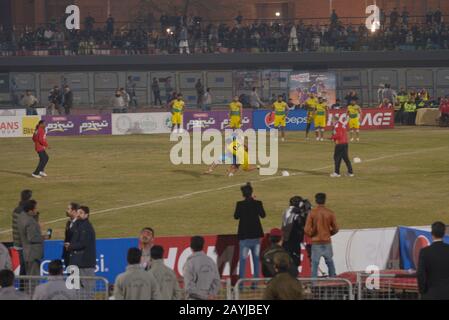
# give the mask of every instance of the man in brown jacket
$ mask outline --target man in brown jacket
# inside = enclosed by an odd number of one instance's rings
[[[329,277],[335,277],[336,273],[333,258],[333,254],[331,240],[331,236],[335,235],[339,230],[336,222],[335,213],[325,207],[326,194],[322,193],[315,194],[315,200],[318,206],[311,211],[306,221],[305,232],[308,236],[312,238],[311,260],[312,266],[312,278],[316,278],[318,274],[318,268],[321,257],[324,257],[328,269]]]

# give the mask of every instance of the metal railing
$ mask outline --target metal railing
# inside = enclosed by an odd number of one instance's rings
[[[77,300],[108,300],[109,296],[109,283],[107,279],[103,277],[79,277],[80,281],[80,289],[67,289],[70,294],[66,296],[62,293],[55,295],[55,299],[65,299],[69,296]],[[47,284],[52,277],[50,276],[16,276],[14,285],[16,289],[23,292],[32,300],[36,292],[36,288],[41,285]],[[66,281],[67,277],[61,277],[59,281]],[[73,290],[72,294],[69,290]]]
[[[220,282],[221,284],[219,292],[217,296],[216,297],[217,300],[233,300],[233,294],[231,282],[231,279],[227,278],[228,279],[221,279]],[[184,279],[182,278],[178,278],[178,282],[183,294],[182,299],[182,300],[186,300],[187,298],[186,293],[184,289]]]
[[[302,286],[305,300],[354,300],[353,286],[349,280],[341,278],[297,278]],[[258,300],[262,299],[268,284],[271,279],[269,278],[251,278],[247,279],[239,279],[234,287],[234,296],[235,300]]]

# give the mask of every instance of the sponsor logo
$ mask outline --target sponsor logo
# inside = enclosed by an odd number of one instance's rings
[[[0,122],[0,130],[2,131],[11,132],[19,129],[20,127],[19,122],[17,121],[6,121],[4,122]]]
[[[74,123],[71,121],[64,122],[62,123],[58,121],[56,122],[48,123],[46,127],[47,131],[47,133],[54,132],[65,132],[73,128],[74,128]],[[62,120],[65,121],[67,120]]]
[[[430,245],[430,242],[427,237],[423,236],[424,235],[419,235],[415,240],[413,246],[413,253],[412,251],[413,257],[413,262],[416,268],[418,266],[419,254],[422,248],[424,248]]]
[[[109,122],[106,120],[101,121],[101,122],[93,120],[92,121],[86,122],[82,122],[80,126],[80,133],[92,131],[98,132],[108,127],[109,127]],[[101,120],[101,117],[97,117],[95,118],[100,118],[97,120]],[[87,120],[90,120],[89,116],[88,118],[87,116]],[[90,117],[93,118],[95,117]]]

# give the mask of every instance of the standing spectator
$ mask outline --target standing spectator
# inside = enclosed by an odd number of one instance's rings
[[[185,49],[186,54],[190,54],[189,46],[188,41],[188,31],[186,26],[183,26],[181,29],[179,37],[179,46],[180,54],[183,54]]]
[[[110,13],[106,21],[106,31],[110,39],[113,35],[114,33],[114,25],[115,21],[111,14]]]
[[[207,88],[203,98],[203,110],[206,111],[210,110],[211,108],[212,100],[212,96],[210,92],[211,89],[209,88]]]
[[[153,93],[154,105],[158,105],[161,106],[162,104],[160,93],[160,88],[159,83],[157,78],[153,78],[153,81],[151,85],[151,89]]]
[[[220,277],[217,265],[212,259],[205,254],[203,250],[204,246],[204,238],[200,236],[195,236],[191,238],[190,247],[193,252],[187,259],[183,267],[184,287],[186,294],[186,298],[190,300],[208,300],[215,299],[218,294],[220,287]]]
[[[442,242],[446,232],[446,225],[442,222],[438,221],[433,223],[431,227],[431,233],[433,241],[431,245],[422,249],[419,254],[418,266],[417,271],[417,276],[419,291],[422,296],[422,299],[431,300],[449,300],[449,244]]]
[[[426,14],[426,24],[431,25],[433,21],[433,16],[434,16],[432,11],[430,9]]]
[[[164,85],[166,101],[167,106],[171,101],[173,90],[173,88],[171,82],[171,76],[170,76],[166,78],[165,77]]]
[[[259,268],[260,240],[264,235],[261,223],[260,218],[265,218],[266,214],[261,201],[256,200],[253,196],[253,187],[248,183],[240,188],[244,199],[245,200],[237,202],[234,216],[235,220],[239,220],[238,233],[240,255],[239,262],[239,278],[245,278],[246,265],[246,261],[249,251],[251,251],[254,268],[254,276],[256,279],[259,275]]]
[[[16,79],[12,79],[11,81],[10,88],[10,94],[12,103],[14,107],[19,106],[20,101],[19,100],[19,96],[17,92],[18,88],[17,84],[15,80]]]
[[[90,12],[88,12],[87,16],[84,21],[84,25],[88,35],[92,32],[93,28],[94,28],[95,20],[90,14]]]
[[[341,101],[341,100],[337,98],[335,103],[331,105],[331,109],[337,110],[342,108]]]
[[[140,263],[141,259],[141,251],[137,248],[131,248],[128,250],[127,259],[128,265],[125,272],[118,275],[115,282],[114,289],[114,296],[115,300],[160,300],[161,298],[159,286],[156,280],[152,274],[144,270]]]
[[[66,115],[69,115],[71,110],[73,106],[73,93],[71,89],[68,85],[65,85],[64,87],[64,91],[63,104],[64,110]]]
[[[385,88],[385,85],[383,84],[379,84],[379,87],[377,91],[377,99],[378,104],[381,104],[383,101],[383,92]]]
[[[37,115],[37,113],[36,109],[38,105],[38,101],[36,97],[32,94],[30,90],[26,90],[25,96],[22,99],[21,103],[25,106],[26,110],[26,115]]]
[[[133,79],[131,75],[129,76],[128,76],[126,84],[126,92],[128,92],[130,96],[130,104],[137,108],[138,106],[138,104],[136,92],[136,84]]]
[[[353,90],[351,91],[349,91],[347,95],[346,95],[344,99],[345,99],[346,103],[345,105],[347,106],[350,105],[352,100],[356,101],[356,102],[358,101],[358,97],[356,92]]]
[[[437,25],[441,24],[442,20],[442,13],[440,9],[441,8],[437,8],[437,9],[433,14],[433,20]]]
[[[298,51],[298,42],[296,26],[293,24],[290,30],[290,34],[289,38],[288,49],[289,52],[294,51]]]
[[[326,198],[326,194],[322,193],[315,194],[315,200],[318,206],[312,210],[306,221],[305,232],[308,236],[312,238],[311,258],[312,260],[312,278],[316,278],[318,275],[318,268],[321,257],[323,256],[328,269],[329,277],[335,277],[336,273],[333,258],[333,253],[331,241],[331,236],[335,235],[339,230],[336,222],[335,213],[325,207]]]
[[[252,91],[250,94],[250,106],[253,108],[259,108],[263,107],[263,103],[260,98],[257,92],[257,90],[255,86],[254,88],[253,86]]]
[[[49,157],[46,151],[49,147],[46,137],[45,120],[40,120],[36,126],[32,139],[35,145],[35,150],[38,154],[39,158],[39,162],[35,170],[32,174],[32,177],[39,179],[43,177],[47,177],[47,174],[45,172],[45,168],[49,160]]]
[[[237,17],[235,19],[237,27],[238,25],[239,27],[242,23],[243,19],[243,17],[240,11],[239,10]]]
[[[126,92],[124,88],[120,88],[119,90],[122,97],[123,97],[124,105],[125,103],[125,108],[128,108],[129,107],[130,99],[130,95]]]
[[[139,247],[142,252],[142,257],[141,264],[146,268],[148,268],[151,260],[151,248],[153,247],[154,243],[154,230],[150,227],[146,227],[141,230],[139,237]]]
[[[289,272],[291,265],[291,261],[289,255],[285,253],[278,253],[273,257],[274,262],[274,266],[276,274],[272,280],[268,284],[264,292],[263,299],[266,300],[300,300],[304,299],[304,294],[302,285],[299,280],[296,279],[296,276],[292,276]]]
[[[90,209],[86,206],[80,206],[78,213],[79,218],[74,224],[71,242],[64,243],[65,248],[70,254],[70,265],[78,266],[80,277],[95,277],[96,259],[96,238],[95,231],[89,220]],[[95,285],[95,281],[82,279],[81,282],[81,286],[85,291],[88,298],[92,298],[93,289]]]
[[[390,14],[390,27],[395,27],[398,21],[399,17],[399,11],[398,13],[397,8],[394,8],[392,12]]]
[[[284,213],[282,218],[283,246],[292,258],[293,262],[297,270],[301,264],[301,245],[304,241],[304,229],[306,221],[311,209],[311,205],[309,201],[299,196],[295,196],[290,199],[290,206]]]
[[[384,99],[388,99],[388,101],[394,105],[395,105],[397,96],[396,91],[392,89],[390,84],[385,84],[385,88],[382,92],[382,101],[384,101]]]
[[[49,263],[48,268],[49,275],[47,283],[43,283],[37,286],[33,296],[33,300],[76,300],[76,291],[72,289],[68,289],[67,286],[66,281],[63,276],[63,265],[61,260],[54,260]]]
[[[20,237],[22,243],[25,265],[26,275],[32,276],[36,276],[40,275],[40,263],[43,258],[44,249],[43,244],[45,237],[42,235],[41,228],[38,222],[38,217],[39,213],[37,210],[37,202],[34,200],[28,200],[24,206],[24,213],[19,216],[18,222],[18,226]]]
[[[80,207],[78,203],[71,202],[68,206],[66,210],[66,214],[69,219],[66,223],[64,238],[64,243],[70,243],[72,240],[74,227],[75,223],[78,219],[78,213],[79,207]],[[66,267],[70,265],[70,253],[67,251],[65,246],[63,246],[62,258]]]
[[[6,269],[2,270],[0,270],[0,300],[4,301],[5,300],[30,300],[28,296],[22,292],[15,289],[14,285],[14,281],[15,277],[13,271]]]
[[[332,12],[330,18],[331,26],[333,27],[337,26],[338,20],[338,15],[336,13],[335,9],[332,9]]]
[[[50,114],[54,114],[55,109],[58,113],[59,114],[61,114],[61,110],[60,107],[62,103],[62,95],[59,89],[59,86],[55,85],[50,91],[48,97],[49,104],[49,108]]]
[[[113,108],[122,110],[125,106],[125,101],[120,91],[121,90],[116,90],[115,95],[111,98],[110,102]]]
[[[201,79],[198,79],[195,85],[195,89],[197,94],[197,106],[198,108],[202,108],[204,92],[204,87],[202,83],[201,84]]]
[[[12,270],[12,264],[11,259],[9,254],[9,250],[7,249],[5,245],[3,245],[0,241],[0,270],[6,269],[11,270]]]
[[[280,253],[284,253],[288,255],[288,252],[281,246],[282,240],[282,232],[279,228],[274,228],[270,230],[269,238],[270,246],[263,252],[262,257],[262,272],[263,276],[267,278],[271,278],[275,276],[276,273],[274,261],[274,256]],[[294,265],[290,255],[289,257],[289,265],[290,267],[289,272],[292,276],[296,277],[298,273],[298,269]]]
[[[151,265],[148,271],[156,280],[159,286],[162,300],[182,300],[182,292],[179,286],[178,280],[175,272],[164,264],[164,258],[163,260],[164,251],[163,247],[155,245],[151,249]]]
[[[18,222],[20,215],[24,213],[24,207],[27,201],[31,200],[32,196],[32,190],[26,189],[21,192],[21,197],[20,201],[17,206],[14,210],[12,214],[12,221],[13,243],[13,248],[19,253],[20,270],[19,275],[25,275],[26,273],[22,242],[20,236]]]
[[[409,13],[406,7],[404,5],[401,15],[403,25],[408,26],[409,18]]]

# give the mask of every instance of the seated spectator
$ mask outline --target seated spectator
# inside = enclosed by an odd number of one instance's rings
[[[281,246],[282,240],[282,231],[277,228],[273,228],[270,232],[269,237],[270,247],[265,250],[262,255],[262,272],[263,276],[269,278],[274,277],[276,273],[274,261],[274,257],[279,253],[284,253],[288,254],[286,250]],[[290,264],[289,272],[293,277],[297,277],[298,271],[294,265],[292,260],[289,255],[289,266]]]
[[[300,300],[304,299],[304,294],[302,285],[298,279],[290,274],[289,275],[290,263],[290,258],[288,254],[284,253],[279,253],[274,256],[274,267],[276,274],[274,278],[269,282],[264,292],[263,299],[266,300]]]
[[[393,107],[392,103],[386,98],[384,98],[382,103],[377,107],[380,109],[392,109]]]
[[[49,263],[48,268],[49,275],[48,282],[38,285],[35,289],[33,300],[74,300],[77,298],[76,293],[76,288],[70,289],[67,286],[66,281],[63,276],[63,265],[61,260],[54,260]]]
[[[11,270],[5,269],[0,271],[0,300],[30,300],[28,296],[22,292],[15,289],[14,285],[14,281],[15,277],[13,272]]]
[[[335,103],[331,105],[331,109],[333,109],[337,110],[342,108],[343,106],[341,105],[341,101],[340,99],[336,99],[336,102]]]

